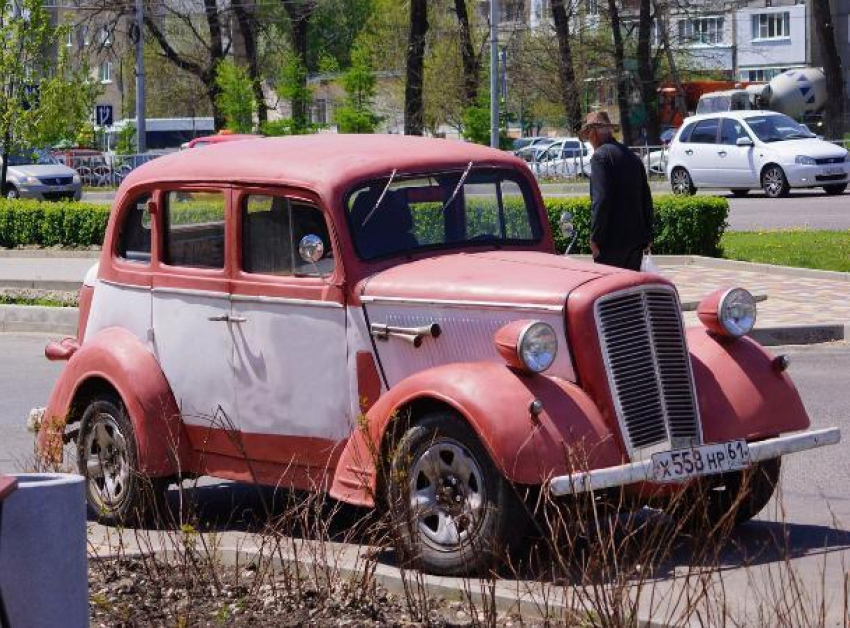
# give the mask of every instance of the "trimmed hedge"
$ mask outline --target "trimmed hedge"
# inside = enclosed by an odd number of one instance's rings
[[[722,253],[720,241],[726,228],[729,208],[727,198],[704,196],[678,196],[670,194],[654,196],[655,224],[655,238],[651,251],[658,254],[686,254],[719,257]],[[578,235],[572,253],[590,253],[589,244],[591,209],[589,197],[557,198],[544,200],[559,252],[563,252],[567,244],[561,235],[558,223],[562,212],[569,211],[573,214],[573,221]]]
[[[48,246],[83,247],[102,244],[110,210],[109,205],[68,201],[54,202],[20,199],[10,200],[0,198],[0,247],[12,248],[27,245]],[[688,254],[716,256],[721,255],[720,240],[725,230],[728,213],[728,201],[721,197],[660,195],[655,197],[655,239],[652,250],[659,254]],[[562,211],[571,211],[578,234],[574,253],[589,253],[590,201],[588,197],[546,199],[545,204],[558,249],[562,252],[566,246],[557,225]]]
[[[110,211],[109,205],[66,201],[53,202],[28,199],[0,199],[0,246],[10,248],[27,245],[48,246],[83,247],[102,244]]]

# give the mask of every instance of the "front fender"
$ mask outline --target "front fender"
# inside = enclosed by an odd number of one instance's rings
[[[38,437],[38,449],[40,454],[48,459],[55,458],[57,451],[61,451],[62,436],[78,395],[86,384],[96,380],[103,380],[116,391],[125,405],[133,426],[138,450],[140,472],[152,477],[168,476],[189,469],[192,460],[189,442],[185,434],[180,414],[169,385],[154,356],[134,335],[124,329],[113,327],[101,331],[87,341],[71,357],[52,390]]]
[[[810,421],[797,390],[788,374],[774,368],[772,355],[756,342],[748,338],[731,339],[714,337],[705,328],[693,327],[687,333],[705,442],[719,442],[741,438],[757,440],[809,428]]]
[[[344,448],[337,466],[331,490],[332,497],[361,506],[373,506],[377,483],[376,461],[381,454],[385,438],[393,421],[405,419],[405,410],[416,402],[430,400],[451,408],[473,428],[496,466],[508,480],[521,484],[538,485],[550,477],[577,468],[593,468],[618,464],[624,460],[615,440],[594,403],[580,388],[569,382],[552,377],[520,374],[499,363],[458,363],[435,367],[412,375],[385,393],[369,411]],[[543,403],[543,412],[533,418],[528,407],[536,398]]]

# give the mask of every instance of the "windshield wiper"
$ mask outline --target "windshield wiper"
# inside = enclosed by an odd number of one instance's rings
[[[379,207],[383,200],[397,173],[397,169],[393,169],[391,173],[387,183],[376,202],[374,206],[367,215],[364,219],[361,225],[361,228],[365,226]]]
[[[473,165],[473,161],[470,161],[466,169],[462,175],[459,181],[450,197],[446,202],[441,209],[439,213],[442,214],[446,209],[454,200],[458,193],[460,189],[463,185],[469,174]]]

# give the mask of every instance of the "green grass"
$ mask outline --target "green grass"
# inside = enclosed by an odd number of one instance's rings
[[[0,294],[0,304],[5,305],[43,306],[54,307],[72,307],[71,304],[54,299],[40,297],[36,298],[12,296]]]
[[[850,272],[850,230],[842,231],[820,231],[792,229],[788,230],[748,232],[726,232],[721,241],[725,259],[729,259],[815,269]]]

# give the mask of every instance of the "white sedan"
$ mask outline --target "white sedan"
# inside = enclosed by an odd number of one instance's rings
[[[538,177],[569,177],[581,175],[589,176],[590,170],[590,160],[594,151],[591,145],[576,138],[563,138],[555,142],[542,151],[529,166]]]
[[[755,111],[749,110],[698,115],[686,119],[671,145],[668,156],[667,175],[675,194],[693,194],[697,188],[728,188],[737,196],[746,195],[749,190],[760,188],[771,198],[785,197],[792,188],[823,188],[827,194],[842,194],[847,187],[850,162],[847,149],[819,139],[804,127],[786,115],[771,111]]]

